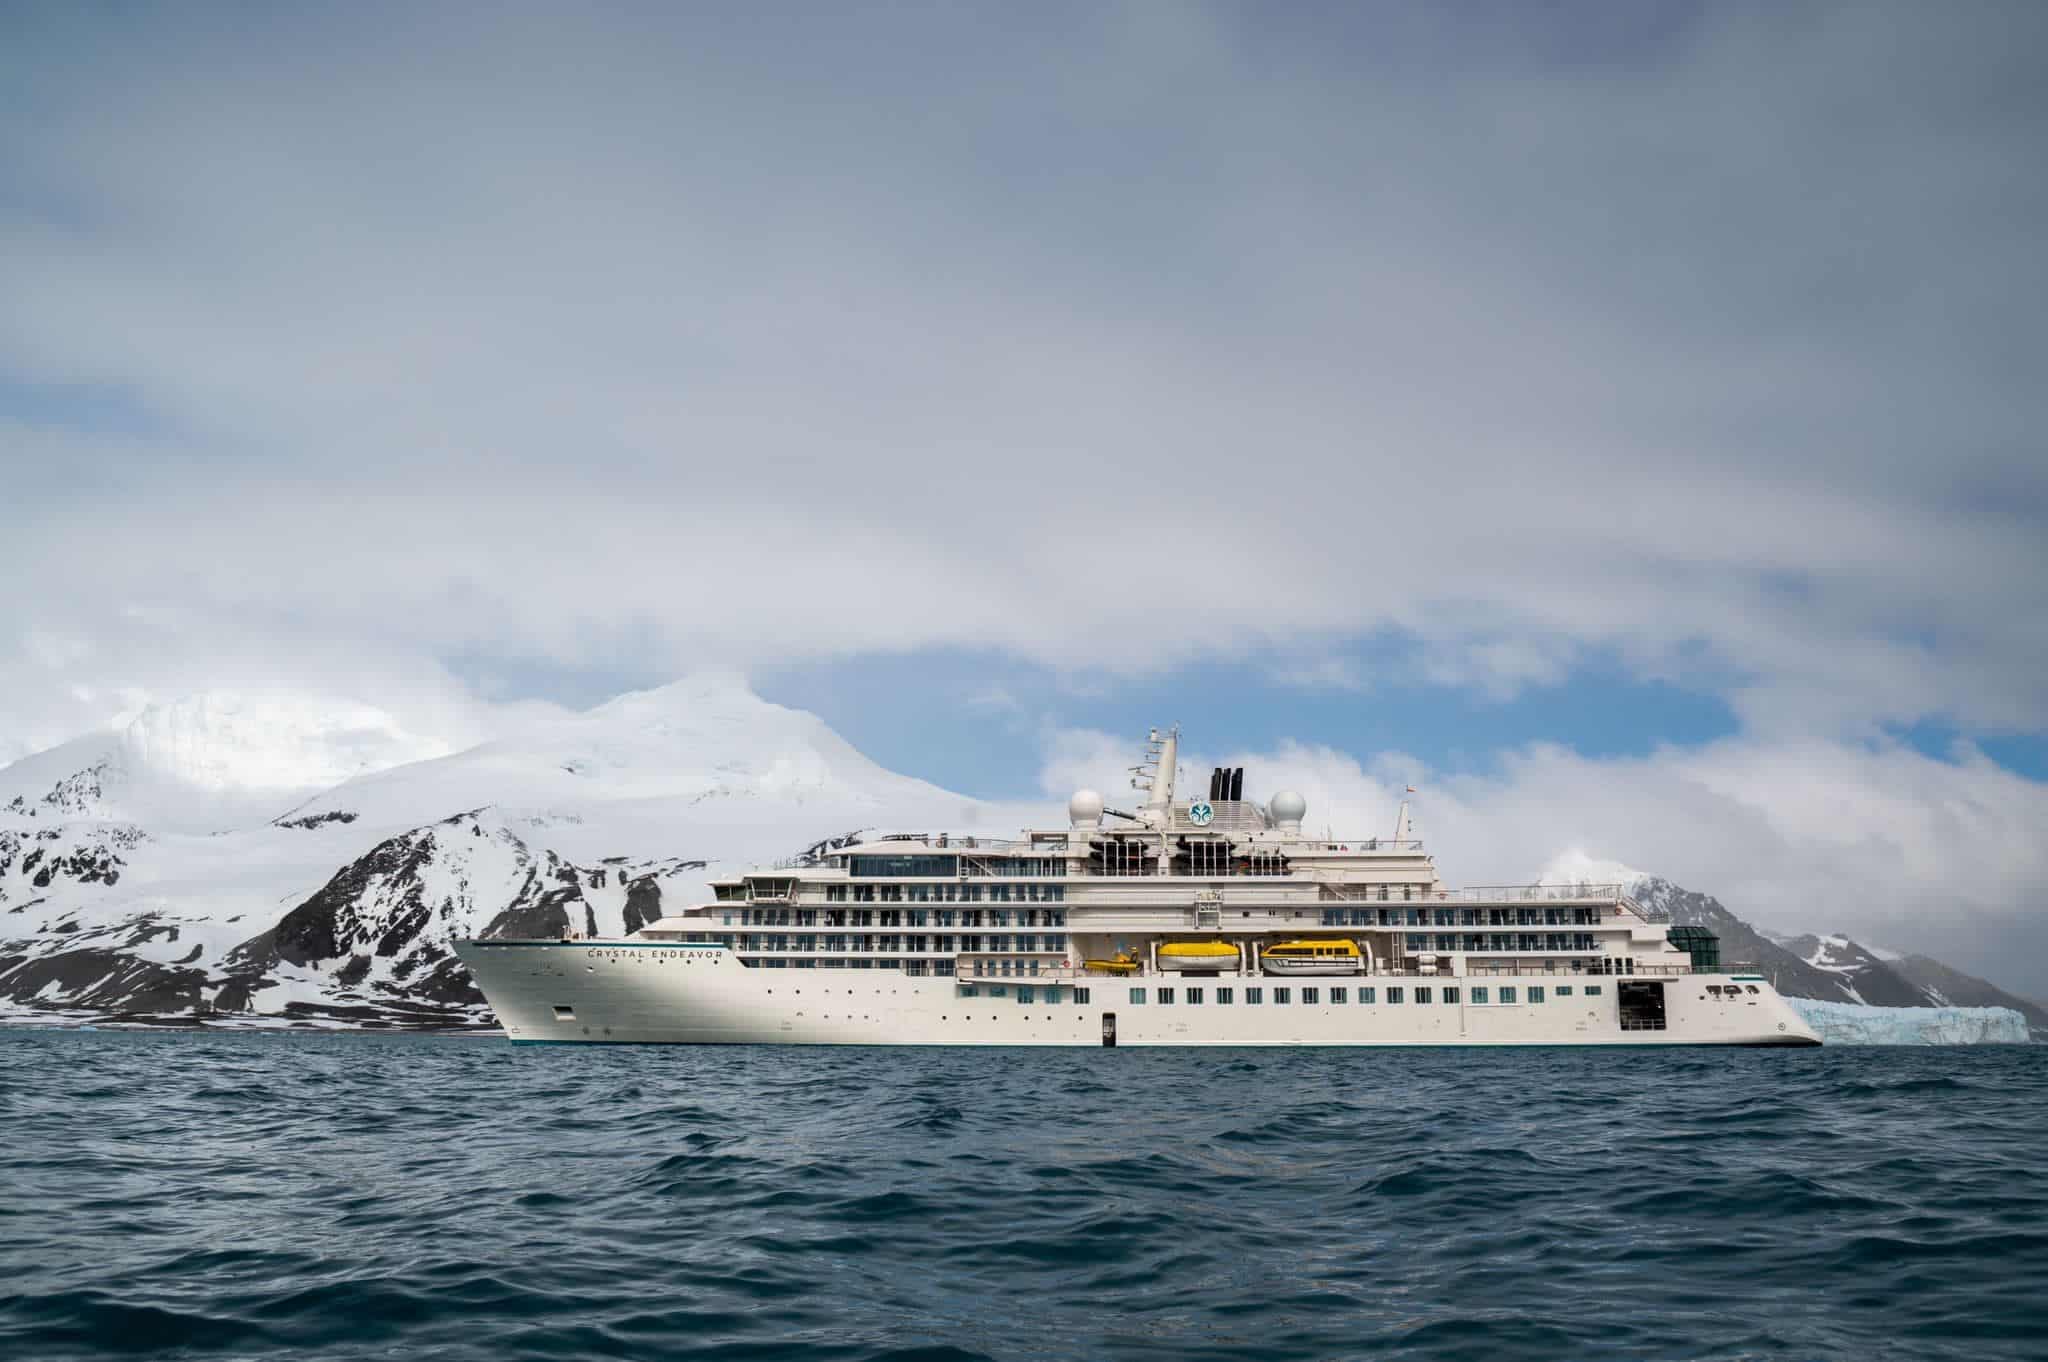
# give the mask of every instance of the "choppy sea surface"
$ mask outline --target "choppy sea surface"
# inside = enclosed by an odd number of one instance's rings
[[[2040,1358],[2048,1354],[2048,1047],[1816,1051],[515,1049],[500,1039],[366,1035],[94,1033],[0,1030],[0,1356],[11,1358],[1303,1358]]]

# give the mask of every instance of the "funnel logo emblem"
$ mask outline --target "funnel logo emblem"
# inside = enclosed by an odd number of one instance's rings
[[[1189,811],[1189,819],[1195,826],[1208,826],[1214,818],[1214,811],[1211,805],[1205,801],[1198,801],[1191,804]]]

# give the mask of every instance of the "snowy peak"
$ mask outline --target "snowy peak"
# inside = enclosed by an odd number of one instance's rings
[[[1920,988],[1903,977],[1879,954],[1842,935],[1804,935],[1781,940],[1780,945],[1814,969],[1834,977],[1847,1001],[1885,1005],[1921,1006],[1934,1003]]]
[[[0,815],[44,820],[97,819],[136,822],[157,829],[214,831],[270,815],[279,806],[359,774],[445,753],[448,744],[408,732],[382,709],[318,694],[210,692],[143,709],[108,731],[80,738],[0,768]]]
[[[1538,877],[1537,883],[1548,885],[1619,885],[1628,890],[1651,877],[1618,861],[1597,858],[1575,846],[1555,857]]]
[[[301,692],[252,693],[213,691],[146,708],[120,729],[120,745],[130,770],[197,790],[290,792],[328,787],[362,773],[447,754],[447,743],[409,732],[385,710],[347,699]]]
[[[886,770],[862,755],[816,716],[763,701],[732,674],[709,672],[652,690],[624,695],[584,712],[539,719],[510,735],[434,761],[415,763],[343,783],[290,810],[291,821],[350,812],[379,827],[415,826],[446,816],[452,810],[487,806],[544,813],[644,801],[679,801],[707,822],[780,818],[797,807],[814,812],[822,828],[886,816],[955,823],[976,806],[972,801]]]

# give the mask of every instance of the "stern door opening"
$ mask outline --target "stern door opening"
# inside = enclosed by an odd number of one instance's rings
[[[1113,1048],[1117,1045],[1116,1034],[1116,1014],[1107,1012],[1102,1015],[1102,1045],[1106,1048]]]
[[[1666,1013],[1664,983],[1630,980],[1617,984],[1620,1025],[1623,1031],[1662,1031],[1666,1029]]]

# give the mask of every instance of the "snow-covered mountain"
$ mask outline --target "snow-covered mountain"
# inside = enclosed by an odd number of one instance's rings
[[[0,1005],[170,1019],[235,1016],[382,1025],[486,1022],[489,1014],[447,947],[457,936],[629,931],[667,909],[705,897],[707,879],[861,828],[1012,829],[1047,811],[994,808],[877,766],[812,715],[764,702],[736,676],[708,672],[574,714],[531,718],[515,731],[454,753],[365,706],[294,697],[203,695],[0,768]],[[1898,958],[1837,936],[1773,940],[1708,897],[1620,864],[1570,852],[1547,870],[1547,882],[1625,883],[1639,900],[1718,933],[1726,961],[1758,965],[1790,996],[1854,1006],[2013,1008],[2048,1039],[2048,1010],[1923,957]]]
[[[979,803],[878,767],[811,715],[763,702],[733,675],[708,674],[616,699],[585,713],[532,721],[514,734],[456,753],[395,762],[405,737],[354,714],[325,729],[251,725],[247,709],[212,701],[49,750],[0,771],[0,1000],[22,1005],[165,1016],[240,1014],[432,1023],[484,1019],[481,1001],[446,950],[453,937],[481,933],[628,930],[670,905],[703,897],[709,874],[787,854],[819,839],[886,822],[973,827],[990,815]],[[319,790],[303,788],[309,772],[344,777]]]

